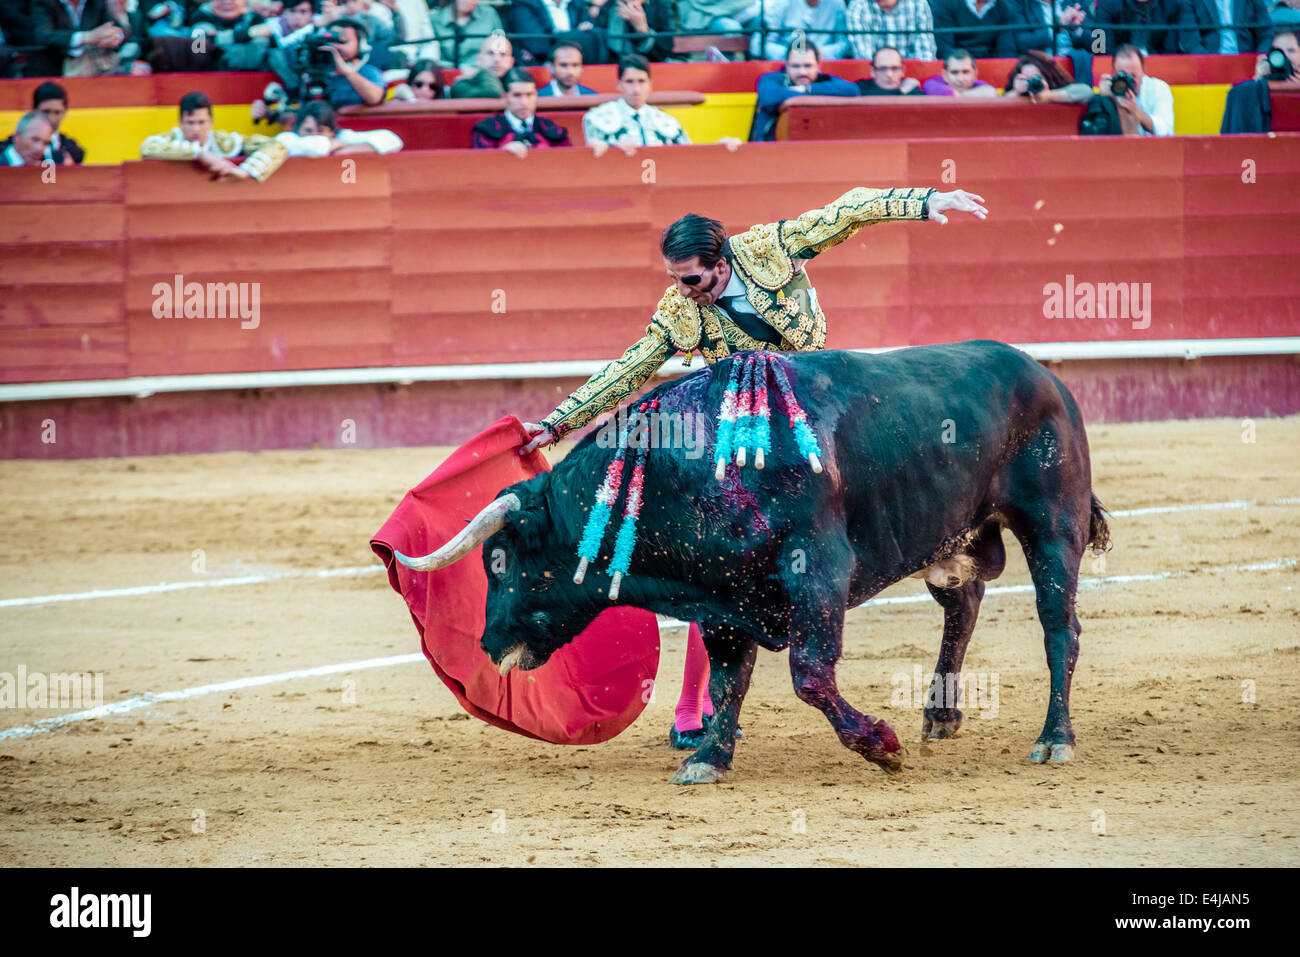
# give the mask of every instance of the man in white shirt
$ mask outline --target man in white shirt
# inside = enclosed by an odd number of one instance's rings
[[[1174,108],[1172,92],[1168,84],[1144,73],[1144,57],[1139,48],[1132,44],[1123,44],[1116,50],[1113,62],[1116,73],[1124,72],[1132,76],[1136,89],[1130,89],[1124,97],[1114,96],[1126,133],[1133,124],[1138,135],[1170,136],[1174,134]],[[1112,78],[1109,74],[1103,77],[1099,85],[1103,95],[1112,95]]]
[[[622,98],[602,104],[588,111],[583,118],[584,137],[596,156],[601,156],[612,144],[628,149],[642,146],[690,144],[690,139],[675,118],[647,103],[651,88],[649,61],[638,55],[630,55],[619,61],[618,88]]]
[[[44,115],[37,111],[31,111],[23,116],[18,122],[11,144],[0,153],[0,166],[41,166],[44,155],[55,129]]]

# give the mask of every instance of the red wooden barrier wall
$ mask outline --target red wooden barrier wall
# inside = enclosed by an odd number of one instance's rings
[[[818,206],[854,185],[956,185],[984,195],[992,214],[985,223],[877,225],[819,258],[810,270],[828,314],[832,347],[880,346],[990,336],[1011,341],[1146,339],[1295,335],[1300,329],[1300,272],[1294,268],[1295,221],[1300,211],[1300,136],[1148,139],[949,140],[765,144],[729,151],[706,146],[610,153],[598,161],[584,151],[552,151],[527,158],[476,152],[415,153],[357,159],[354,170],[337,160],[292,160],[267,183],[211,183],[187,164],[130,162],[121,167],[59,170],[56,184],[42,183],[38,170],[4,170],[0,178],[0,379],[11,382],[178,373],[609,357],[638,336],[665,285],[655,242],[663,226],[692,209],[720,218],[732,232]],[[192,282],[260,282],[261,326],[245,331],[236,320],[155,319],[153,286],[178,274]],[[1150,283],[1154,304],[1149,328],[1135,330],[1127,320],[1044,318],[1044,285],[1075,281]]]

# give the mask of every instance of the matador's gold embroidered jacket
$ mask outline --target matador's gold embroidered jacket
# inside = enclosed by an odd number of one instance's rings
[[[719,305],[701,306],[680,294],[675,285],[666,290],[642,339],[590,378],[541,422],[559,437],[581,428],[637,391],[677,350],[684,351],[688,365],[697,348],[709,364],[737,351],[750,349],[817,350],[825,347],[826,322],[802,263],[851,237],[863,226],[891,220],[922,220],[927,217],[929,199],[936,190],[923,188],[877,189],[857,187],[822,208],[807,211],[795,219],[759,225],[728,239],[733,270],[745,287],[747,300],[781,339],[779,345],[762,342],[745,333]]]
[[[289,156],[288,148],[274,139],[263,135],[243,136],[237,133],[213,130],[205,143],[186,140],[181,129],[175,126],[169,133],[150,135],[141,145],[141,156],[146,159],[195,160],[201,150],[207,150],[228,158],[243,154],[247,156],[241,167],[254,179],[260,182],[269,178]]]

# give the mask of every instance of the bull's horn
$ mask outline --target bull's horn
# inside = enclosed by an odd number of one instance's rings
[[[417,570],[434,570],[442,568],[462,558],[504,527],[507,513],[521,508],[521,501],[514,492],[495,500],[487,506],[452,539],[434,552],[422,557],[415,558],[394,550],[394,557],[405,566]]]
[[[498,667],[500,675],[504,677],[517,666],[524,656],[526,648],[522,641],[511,648],[503,657]]]

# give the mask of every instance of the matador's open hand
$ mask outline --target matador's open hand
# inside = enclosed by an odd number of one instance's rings
[[[986,219],[988,210],[982,205],[984,201],[983,197],[963,190],[957,190],[946,193],[937,192],[930,197],[928,208],[928,218],[941,224],[946,224],[948,220],[944,214],[945,210],[968,212],[972,213],[980,220]]]

